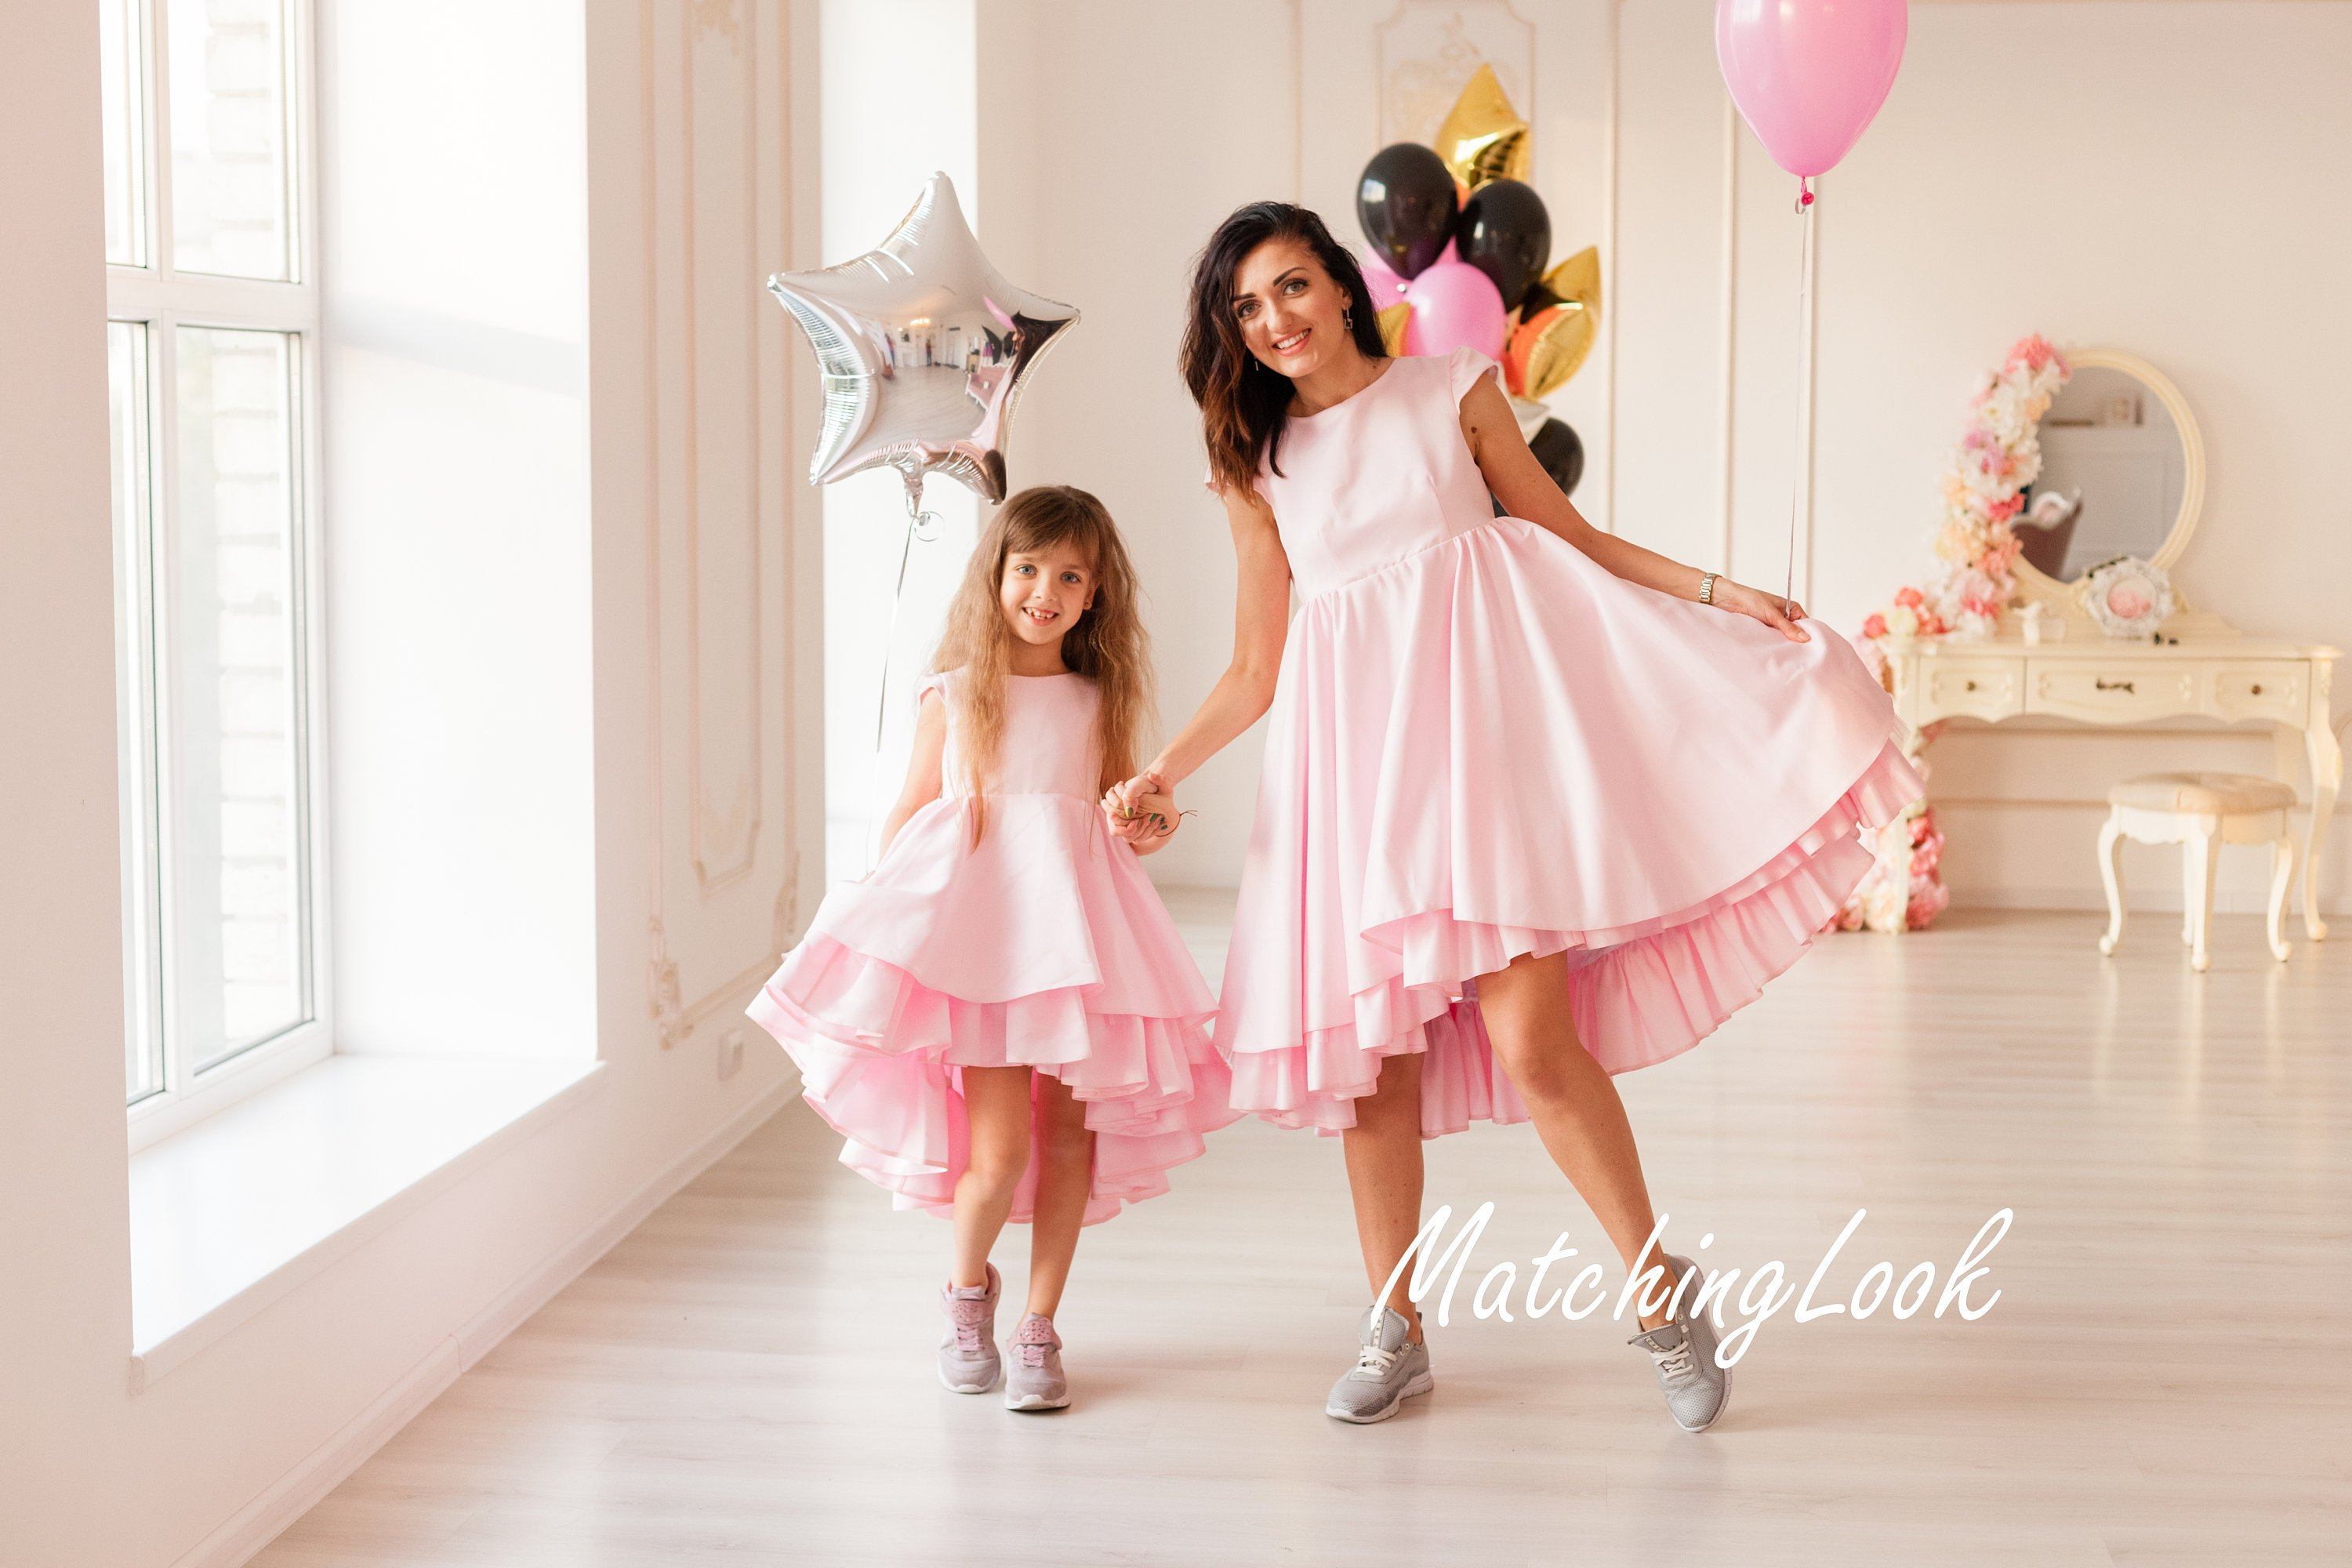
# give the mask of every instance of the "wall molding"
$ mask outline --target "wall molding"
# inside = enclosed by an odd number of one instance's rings
[[[441,1342],[351,1421],[173,1563],[173,1568],[239,1568],[320,1501],[462,1375],[673,1196],[781,1110],[798,1089],[790,1079],[770,1087],[727,1116],[684,1152],[620,1200]]]
[[[768,31],[774,33],[779,92],[791,79],[789,16],[765,29],[762,10],[779,0],[642,0],[639,9],[643,308],[647,707],[646,750],[649,773],[647,1009],[661,1049],[670,1050],[762,978],[799,922],[798,798],[787,775],[779,825],[769,812],[768,546],[769,510],[780,491],[771,481],[772,422],[788,431],[795,413],[791,384],[771,400],[763,385],[777,353],[782,319],[761,309],[762,244],[773,243],[779,262],[792,258],[793,210],[787,191],[762,201],[762,125],[790,140],[789,104],[768,109],[762,75]],[[705,539],[698,281],[697,39],[718,36],[741,66],[741,338],[747,346],[746,502],[740,519],[748,547],[743,729],[751,747],[735,798],[715,814],[706,799],[703,567]],[[766,937],[766,951],[713,983],[688,977],[680,960],[692,961],[685,909],[673,907],[673,892],[704,904],[753,879],[776,832],[782,831],[782,879],[762,922],[743,922]],[[792,611],[792,507],[780,508],[785,626]],[[675,105],[664,105],[660,44],[676,22]],[[676,719],[683,721],[683,796],[674,800],[669,743]],[[786,750],[792,738],[793,638],[783,636]],[[664,299],[676,298],[682,329],[673,344],[664,334]],[[683,807],[682,861],[672,858],[673,806]],[[677,276],[665,272],[663,235],[677,237]],[[682,614],[666,616],[664,596],[674,582],[683,590]],[[665,158],[666,112],[677,116],[675,158]],[[678,530],[677,563],[666,560],[665,533]],[[679,701],[666,690],[673,667],[683,680]],[[676,506],[665,503],[666,480],[683,489]],[[666,371],[665,344],[674,345],[677,365]],[[787,182],[793,165],[787,144],[781,161]],[[677,224],[668,225],[665,201],[676,202]],[[688,886],[672,889],[674,872]],[[666,455],[666,437],[680,448]]]

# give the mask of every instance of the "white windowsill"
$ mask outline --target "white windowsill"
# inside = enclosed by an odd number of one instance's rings
[[[133,1305],[132,1389],[143,1388],[424,1202],[466,1171],[487,1162],[602,1085],[602,1063],[334,1055],[133,1155],[129,1165]]]

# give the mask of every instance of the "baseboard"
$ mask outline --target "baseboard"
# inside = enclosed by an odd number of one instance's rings
[[[793,1098],[796,1086],[789,1081],[771,1086],[747,1103],[435,1347],[384,1393],[273,1484],[175,1562],[173,1568],[240,1568],[338,1486],[489,1351],[645,1220],[653,1211],[730,1151]]]

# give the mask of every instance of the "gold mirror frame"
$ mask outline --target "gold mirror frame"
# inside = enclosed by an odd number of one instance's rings
[[[2200,518],[2205,486],[2205,456],[2200,434],[2187,403],[2175,384],[2146,361],[2122,351],[2095,348],[2061,350],[2073,369],[2106,368],[2127,374],[2147,387],[2169,413],[2183,445],[2184,483],[2180,506],[2167,538],[2150,561],[2168,574],[2192,536]],[[2054,580],[2021,557],[2011,566],[2021,604],[2040,603],[2053,611],[2082,613],[2077,601],[2077,584]],[[2179,610],[2188,609],[2188,601],[2176,582],[2174,588]]]

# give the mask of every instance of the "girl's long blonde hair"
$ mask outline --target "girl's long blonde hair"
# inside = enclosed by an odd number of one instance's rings
[[[1098,690],[1096,738],[1101,791],[1132,775],[1143,731],[1153,706],[1148,638],[1139,615],[1138,581],[1111,517],[1097,497],[1073,486],[1041,486],[1024,489],[1009,498],[990,519],[971,555],[965,575],[950,607],[932,668],[964,672],[949,689],[961,762],[973,801],[973,838],[977,844],[986,826],[985,784],[1001,752],[1014,637],[1000,605],[1007,556],[1068,545],[1089,562],[1095,580],[1093,604],[1066,633],[1060,648],[1070,669],[1091,679]]]

